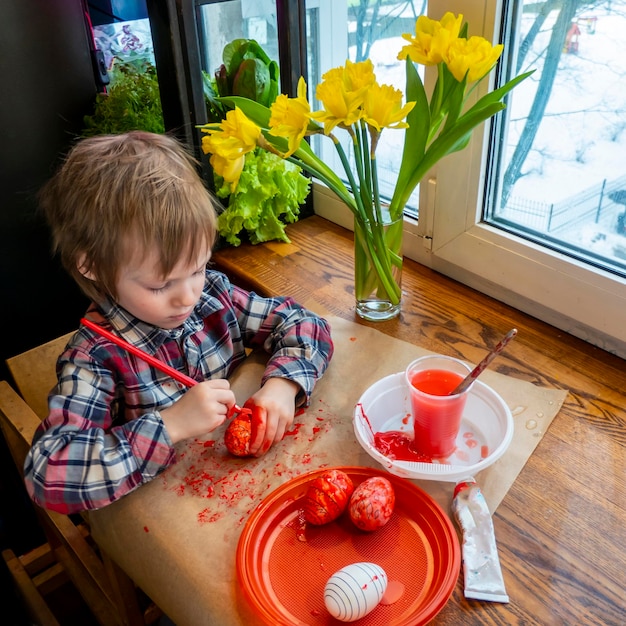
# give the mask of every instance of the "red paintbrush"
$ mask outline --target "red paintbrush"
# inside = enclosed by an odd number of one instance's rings
[[[495,347],[465,378],[449,395],[459,394],[466,390],[491,362],[517,334],[518,330],[513,327]]]
[[[177,381],[188,387],[196,385],[197,381],[173,368],[126,341],[95,323],[83,317],[80,322],[95,332],[108,339],[128,352],[133,354],[160,371],[167,374]],[[229,412],[229,416],[235,413],[241,413],[242,409],[236,403]]]

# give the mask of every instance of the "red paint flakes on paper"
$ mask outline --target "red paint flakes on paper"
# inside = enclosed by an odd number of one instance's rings
[[[294,423],[292,429],[285,432],[285,437],[288,436],[296,436],[300,433],[300,428],[304,425],[301,423]]]
[[[322,468],[329,464],[323,463],[325,451],[293,453],[288,439],[285,443],[272,445],[264,457],[266,463],[261,467],[256,466],[254,458],[236,459],[229,455],[222,438],[218,436],[214,439],[196,438],[177,446],[177,462],[162,477],[164,488],[180,497],[203,498],[207,506],[201,505],[199,513],[193,513],[199,524],[228,521],[234,525],[246,523],[249,515],[268,494],[279,485],[309,470],[311,465]],[[333,419],[328,417],[328,407],[313,421],[309,410],[309,419],[296,422],[286,434],[297,439],[304,435],[312,442],[318,441],[321,431],[327,433],[333,430]]]
[[[177,487],[176,492],[180,495],[191,492],[194,495],[205,497],[212,497],[215,492],[213,476],[202,468],[198,468],[194,465],[192,465],[183,479],[183,483]]]
[[[197,516],[198,522],[202,524],[207,523],[211,523],[216,521],[224,516],[224,514],[219,512],[213,513],[208,507],[199,512]]]

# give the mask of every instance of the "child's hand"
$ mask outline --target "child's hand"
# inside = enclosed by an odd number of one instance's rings
[[[212,432],[224,422],[230,409],[235,403],[235,395],[231,390],[228,380],[220,379],[202,382],[192,387],[177,401],[169,407],[159,412],[173,443],[192,437]]]
[[[250,446],[251,455],[259,456],[265,454],[274,443],[282,440],[286,432],[293,424],[295,413],[295,399],[300,389],[298,384],[287,379],[274,377],[267,380],[262,388],[249,398],[245,405],[249,407],[253,405],[262,409],[252,413],[252,432],[253,440]]]

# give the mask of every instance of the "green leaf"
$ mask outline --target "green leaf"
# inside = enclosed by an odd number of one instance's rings
[[[246,161],[235,193],[231,194],[229,188],[223,197],[229,197],[229,205],[218,217],[218,228],[221,235],[229,243],[236,246],[241,243],[241,235],[244,230],[252,244],[272,240],[289,241],[285,232],[285,224],[296,221],[299,215],[299,207],[308,196],[310,180],[301,174],[301,168],[262,149],[258,149],[246,156]],[[216,189],[223,190],[222,180],[216,176]]]
[[[208,119],[215,122],[224,119],[227,111],[223,104],[218,101],[219,96],[215,88],[216,83],[213,81],[208,73],[203,71],[202,75],[203,79],[203,93],[205,101],[207,105],[207,111]]]
[[[222,58],[228,74],[234,73],[244,57],[245,49],[243,49],[248,40],[243,38],[235,39],[225,45],[222,54]]]
[[[276,61],[271,61],[268,67],[269,72],[270,76],[270,89],[267,102],[268,107],[274,102],[278,96],[280,91],[280,82],[279,67]]]
[[[430,112],[428,100],[422,81],[413,62],[406,59],[406,101],[417,103],[407,117],[408,129],[406,129],[401,163],[396,186],[390,208],[392,217],[396,215],[397,210],[403,210],[404,205],[398,206],[396,200],[399,190],[405,188],[416,165],[423,159],[430,126]]]
[[[502,98],[515,87],[534,72],[530,71],[513,79],[498,89],[485,95],[472,107],[453,122],[446,123],[443,130],[427,149],[420,161],[412,160],[412,168],[409,173],[401,168],[402,177],[399,176],[391,203],[391,211],[401,211],[415,188],[426,174],[437,162],[448,154],[458,151],[466,147],[471,138],[471,134],[476,127],[505,108]],[[458,94],[453,97],[458,104]]]
[[[468,112],[468,113],[474,110],[485,106],[489,106],[495,102],[501,101],[514,87],[534,73],[535,70],[533,70],[522,74],[511,80],[501,87],[483,96]]]
[[[268,67],[258,59],[245,59],[239,66],[236,73],[233,78],[232,93],[235,95],[247,98],[263,104],[267,105],[270,88],[270,75]]]
[[[413,190],[430,168],[445,156],[464,147],[463,142],[467,142],[471,133],[475,127],[505,108],[503,102],[497,102],[475,111],[471,114],[466,114],[460,118],[454,126],[445,132],[441,133],[428,149],[422,160],[414,170],[405,191],[404,199],[405,203]],[[410,190],[407,194],[406,190]]]
[[[270,110],[267,106],[251,100],[237,96],[219,97],[219,101],[224,103],[233,108],[237,107],[241,109],[244,114],[252,121],[260,127],[265,129],[269,127],[269,120],[271,115]]]
[[[447,114],[443,132],[455,124],[461,113],[465,99],[465,93],[467,81],[467,77],[464,77],[463,81],[460,82],[456,80],[452,74],[448,72],[449,78],[450,86],[446,91],[446,102],[445,109]]]
[[[245,39],[236,39],[227,44],[223,51],[223,64],[215,74],[215,78],[219,95],[223,97],[235,95],[242,96],[261,103],[267,106],[274,102],[279,92],[279,71],[278,64],[269,58],[261,46],[255,40]]]
[[[272,61],[260,44],[256,40],[252,39],[248,39],[242,47],[242,51],[243,49],[245,58],[254,58],[258,59],[268,66],[272,63]]]

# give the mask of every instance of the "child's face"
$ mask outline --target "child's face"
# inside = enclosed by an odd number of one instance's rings
[[[140,320],[164,329],[172,329],[182,325],[192,312],[201,295],[205,280],[205,267],[212,253],[208,249],[191,264],[185,259],[180,261],[166,277],[160,277],[158,256],[155,249],[142,256],[137,253],[131,262],[121,268],[116,287],[118,304]]]

